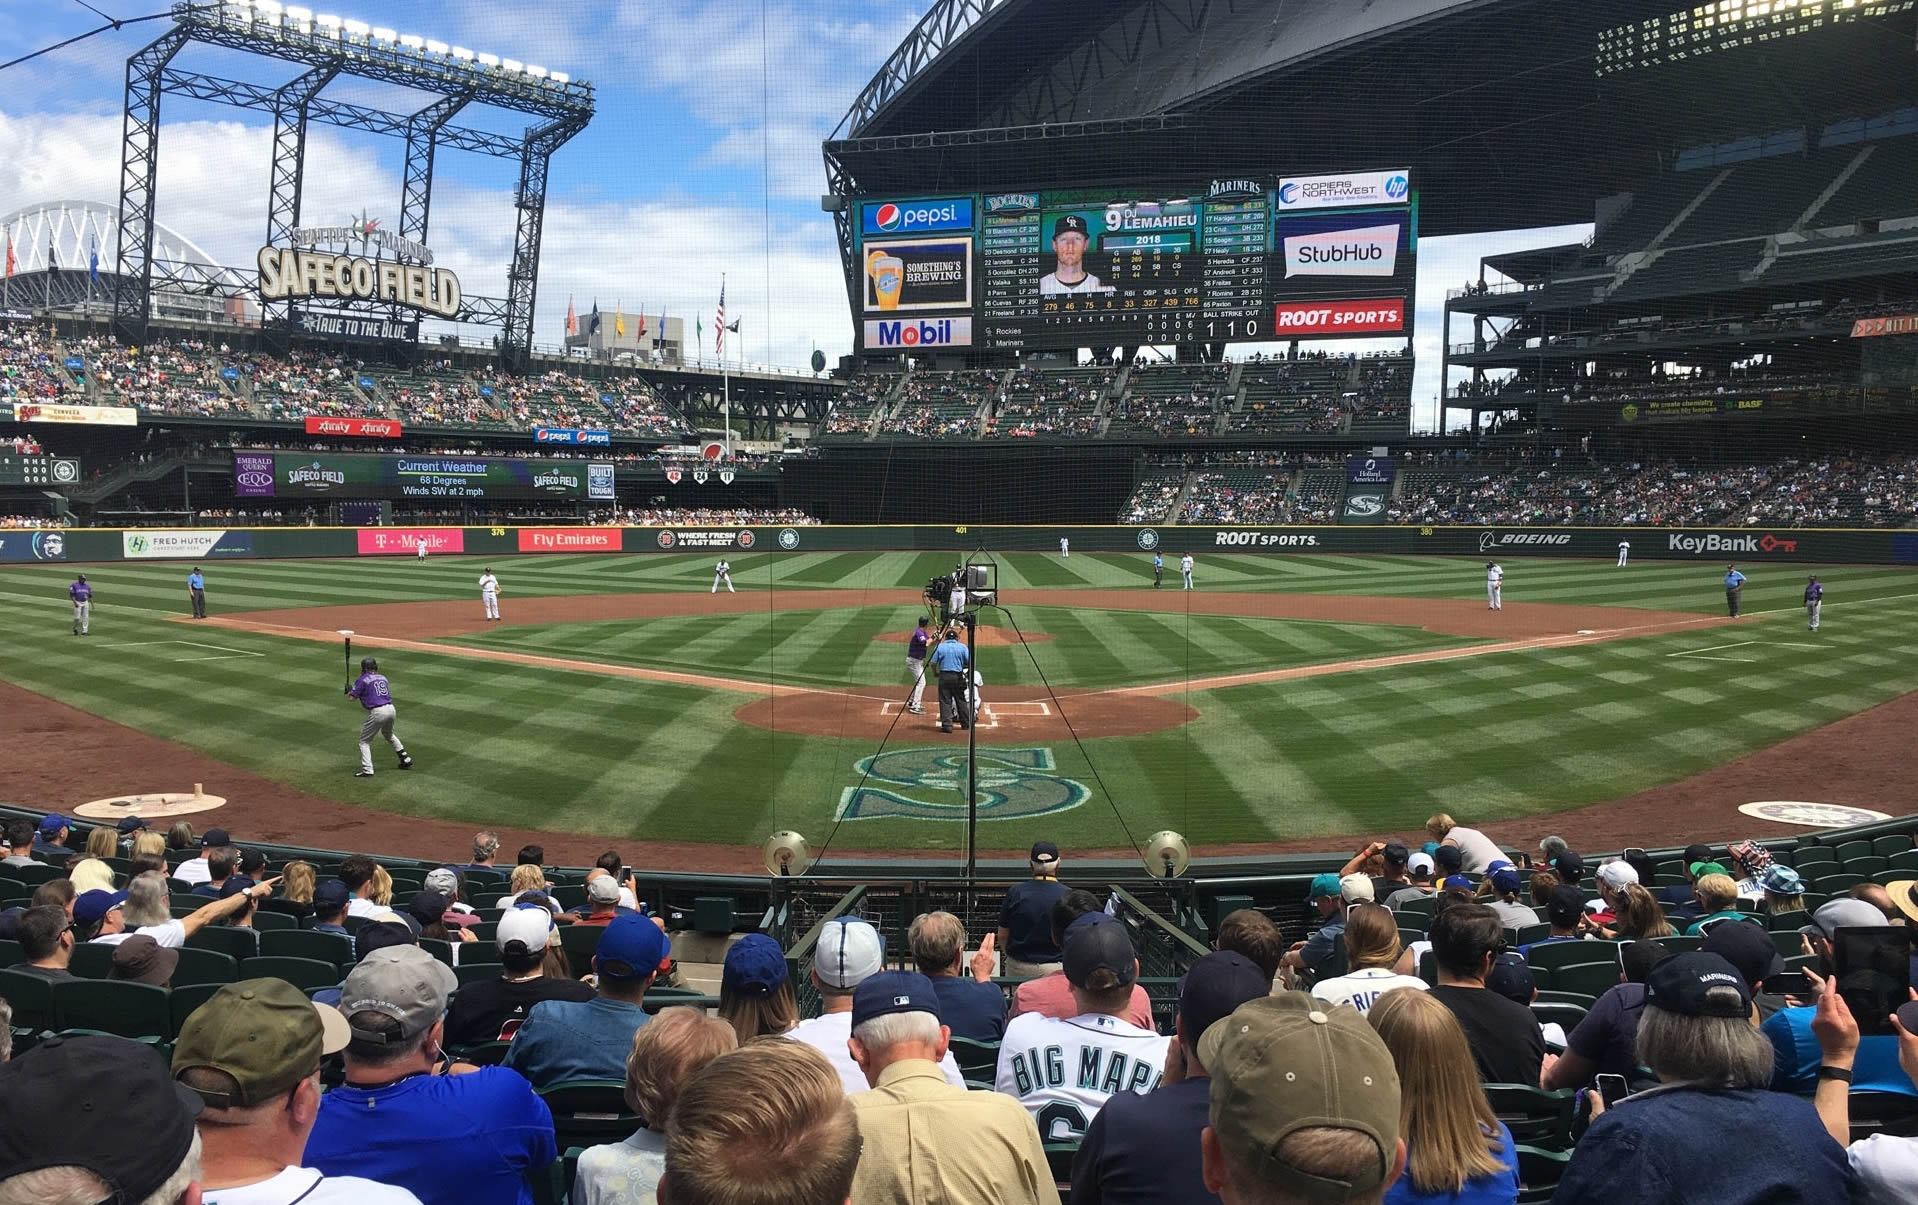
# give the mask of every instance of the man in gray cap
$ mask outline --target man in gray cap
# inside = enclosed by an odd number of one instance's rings
[[[1815,1094],[1821,1062],[1821,1047],[1812,1028],[1814,1006],[1782,1008],[1764,1021],[1760,1031],[1771,1041],[1775,1054],[1771,1089],[1809,1098]],[[1800,929],[1804,951],[1818,956],[1818,973],[1828,977],[1834,973],[1835,955],[1834,937],[1839,929],[1884,927],[1887,923],[1881,911],[1860,899],[1836,898],[1820,906],[1813,915],[1813,923]],[[1918,1089],[1899,1067],[1897,1039],[1892,1033],[1862,1036],[1856,1055],[1852,1083],[1854,1090],[1887,1092],[1909,1097],[1918,1095]]]
[[[1200,1060],[1210,1073],[1209,1124],[1200,1134],[1204,1185],[1227,1205],[1271,1199],[1320,1203],[1377,1203],[1402,1172],[1407,1150],[1400,1134],[1401,1086],[1390,1050],[1361,1014],[1348,1006],[1330,1005],[1299,991],[1252,999],[1206,1030],[1197,1047]]]
[[[457,981],[450,968],[416,945],[376,949],[361,960],[342,985],[340,1007],[352,1030],[345,1052],[345,1084],[326,1095],[305,1150],[304,1163],[327,1176],[353,1175],[408,1189],[426,1203],[530,1202],[524,1174],[549,1167],[557,1155],[550,1110],[518,1073],[504,1068],[449,1066],[441,1051],[445,1014]]]

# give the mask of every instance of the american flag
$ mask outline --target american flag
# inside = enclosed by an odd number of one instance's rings
[[[723,358],[724,342],[724,335],[726,331],[725,286],[722,280],[722,288],[715,314],[716,338],[716,354]]]

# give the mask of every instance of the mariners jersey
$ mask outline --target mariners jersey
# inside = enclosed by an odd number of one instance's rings
[[[1123,1019],[1105,1014],[1088,1014],[1064,1020],[1027,1012],[1010,1020],[1001,1041],[994,1089],[1018,1098],[1034,1117],[1044,1142],[1078,1142],[1108,1097],[1120,1092],[1149,1093],[1160,1084],[1171,1038],[1140,1028]]]
[[[483,593],[494,593],[498,591],[499,585],[496,577],[489,573],[483,575],[478,579],[478,583]]]
[[[1502,567],[1495,564],[1487,568],[1487,580],[1488,584],[1498,584],[1502,581],[1503,573]]]

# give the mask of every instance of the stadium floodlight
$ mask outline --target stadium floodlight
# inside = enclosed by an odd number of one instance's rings
[[[467,48],[455,46],[451,48],[451,57],[460,62],[470,66],[475,58],[475,53]]]
[[[570,77],[567,73],[561,72],[550,72],[548,75],[549,82],[556,84],[566,84],[570,82]]]
[[[311,9],[298,6],[289,6],[284,9],[285,17],[298,22],[311,22],[314,14]]]
[[[425,43],[425,49],[427,53],[442,56],[446,55],[450,48],[448,44],[440,41],[428,39]]]
[[[391,43],[396,42],[399,36],[396,31],[390,28],[374,27],[371,31],[371,37],[376,41]]]
[[[397,39],[400,45],[408,49],[416,51],[424,50],[425,39],[419,35],[405,34]]]
[[[370,35],[372,29],[368,23],[353,19],[343,19],[341,23],[343,29],[348,36],[358,38],[364,38]]]
[[[511,73],[518,73],[523,70],[524,64],[520,61],[512,59],[501,59],[499,65],[501,70]]]
[[[476,55],[477,62],[483,67],[496,68],[499,66],[501,61],[498,56],[488,53],[483,52]]]
[[[545,79],[548,75],[547,69],[543,67],[534,65],[529,65],[524,68],[525,74],[536,79]]]

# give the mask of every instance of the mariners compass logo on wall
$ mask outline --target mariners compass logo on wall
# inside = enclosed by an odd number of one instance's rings
[[[787,527],[780,531],[777,538],[780,547],[788,551],[796,549],[800,542],[800,534],[795,528]]]
[[[1142,528],[1137,534],[1136,538],[1139,549],[1150,551],[1159,547],[1160,539],[1156,530],[1149,528]]]

